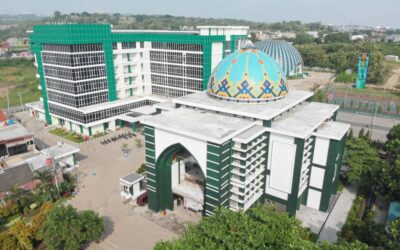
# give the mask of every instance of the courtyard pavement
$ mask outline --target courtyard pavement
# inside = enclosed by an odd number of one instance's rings
[[[158,240],[169,240],[179,236],[171,229],[176,228],[178,233],[182,231],[176,221],[172,221],[171,216],[162,216],[156,213],[151,220],[142,215],[148,209],[137,207],[130,203],[126,203],[120,196],[121,188],[119,184],[119,178],[137,169],[145,160],[144,138],[138,133],[138,137],[142,140],[143,147],[139,148],[136,146],[135,139],[122,139],[106,145],[101,145],[100,142],[103,138],[78,145],[81,151],[78,156],[79,166],[79,186],[77,195],[69,202],[79,210],[93,210],[105,217],[106,225],[106,235],[99,244],[93,243],[87,249],[152,249]],[[40,123],[28,116],[27,111],[16,115],[29,130],[35,133],[35,143],[41,148],[43,138],[45,146],[53,145],[59,141],[68,141],[47,132],[50,128],[41,129]],[[123,143],[127,143],[130,150],[128,157],[124,159],[121,148]],[[159,221],[165,221],[164,225]]]
[[[328,217],[319,235],[319,241],[325,240],[334,243],[336,242],[338,238],[337,234],[343,226],[347,218],[349,212],[356,197],[356,193],[357,191],[355,186],[351,186],[344,188],[331,212]]]

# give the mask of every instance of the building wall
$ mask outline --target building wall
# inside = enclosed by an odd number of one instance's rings
[[[160,94],[165,96],[176,97],[205,89],[212,69],[221,53],[221,44],[227,39],[227,35],[204,36],[188,34],[121,32],[112,32],[110,25],[90,24],[80,25],[51,25],[35,26],[30,37],[31,47],[36,59],[40,81],[46,120],[48,124],[53,124],[54,120],[49,115],[54,114],[67,118],[64,113],[73,113],[75,118],[83,115],[74,109],[75,108],[129,97],[135,95]],[[182,55],[187,60],[175,65],[168,60],[162,64],[166,71],[161,77],[166,80],[155,86],[153,72],[151,65],[154,61],[150,56],[152,51]],[[80,92],[73,88],[66,89],[67,86],[79,86],[84,81],[102,81],[106,78],[106,85],[102,84],[100,89],[91,89]],[[77,59],[78,65],[72,64],[64,57],[79,58],[84,53],[90,55],[95,61],[81,61]],[[97,75],[92,75],[83,79],[70,78],[71,71],[91,73],[94,69]],[[191,66],[188,60],[189,54],[197,54],[202,55],[202,62]],[[194,77],[188,76],[189,72],[199,68],[199,74]],[[201,46],[201,51],[193,51],[186,46]],[[176,72],[183,69],[183,76],[178,76]],[[125,44],[134,44],[134,48],[126,48]],[[156,47],[157,44],[166,44],[165,48]],[[232,34],[239,32],[241,37],[245,37],[241,32],[231,31]],[[76,122],[91,123],[81,120],[76,118]],[[177,78],[173,81],[171,77]],[[97,46],[94,51],[93,46]],[[216,56],[212,59],[215,52]]]
[[[165,149],[172,145],[176,144],[180,144],[188,150],[196,160],[200,166],[205,176],[207,175],[206,167],[207,165],[207,142],[198,140],[188,137],[169,132],[161,130],[162,129],[154,129],[155,139],[155,150],[156,160]]]
[[[292,137],[275,134],[271,134],[269,141],[268,162],[267,168],[269,173],[266,180],[266,193],[271,196],[279,199],[286,200],[288,199],[288,196],[291,192],[293,180],[294,163],[296,151],[296,146],[294,143],[294,138]]]

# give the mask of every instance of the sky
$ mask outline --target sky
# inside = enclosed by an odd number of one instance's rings
[[[400,0],[273,0],[156,0],[0,0],[0,14],[9,14],[32,13],[42,15],[51,15],[57,10],[63,13],[78,12],[99,12],[129,14],[168,14],[178,16],[226,18],[233,18],[264,22],[271,22],[297,20],[304,22],[319,22],[336,25],[351,24],[400,28]]]

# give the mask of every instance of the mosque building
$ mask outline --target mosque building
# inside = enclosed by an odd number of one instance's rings
[[[304,63],[300,53],[293,45],[285,41],[279,40],[266,40],[255,43],[255,47],[270,56],[277,61],[282,68],[285,73],[285,75],[289,77],[294,76],[301,75],[303,72]]]
[[[142,118],[140,122],[144,125],[146,152],[148,206],[152,211],[174,210],[175,200],[183,201],[184,206],[193,210],[202,211],[204,215],[212,215],[215,208],[224,207],[234,211],[244,211],[256,203],[269,201],[281,204],[290,215],[295,215],[300,206],[306,206],[322,211],[327,211],[332,197],[337,190],[344,149],[345,139],[350,125],[334,121],[339,106],[330,104],[311,102],[312,92],[289,89],[285,72],[275,60],[249,42],[223,59],[216,67],[210,76],[206,90],[187,95],[155,105],[158,114]]]

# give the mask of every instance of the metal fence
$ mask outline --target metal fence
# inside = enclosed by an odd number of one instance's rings
[[[377,116],[394,119],[400,119],[400,96],[396,97],[388,95],[373,95],[354,93],[351,91],[343,93],[343,92],[338,93],[332,88],[327,89],[324,102],[334,104],[340,105],[342,111],[349,112],[359,113],[364,115]]]

